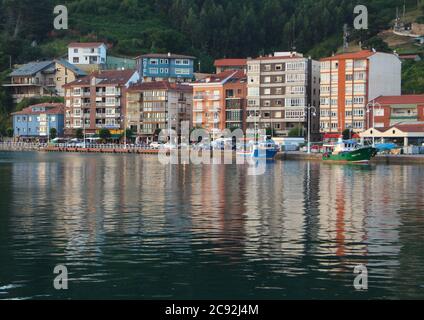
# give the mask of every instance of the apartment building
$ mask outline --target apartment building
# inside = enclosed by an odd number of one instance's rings
[[[83,78],[77,80],[64,86],[65,92],[65,135],[73,135],[76,129],[84,129],[86,133],[93,134],[98,133],[100,129],[105,128],[110,129],[114,135],[122,133],[125,126],[126,102],[126,93],[129,86],[139,80],[139,75],[137,71],[131,70],[118,70],[116,71],[103,71],[95,72]]]
[[[311,120],[311,133],[315,136],[319,131],[319,118],[315,114],[319,112],[319,62],[305,57],[301,54],[296,52],[277,52],[270,56],[247,60],[248,91],[247,98],[247,129],[270,129],[273,137],[286,136],[292,128],[301,127],[305,129],[307,125],[308,106],[315,106],[310,110]]]
[[[341,133],[346,129],[350,129],[354,132],[361,132],[367,129],[367,103],[381,95],[401,95],[401,63],[398,57],[394,54],[374,52],[374,51],[363,50],[359,52],[342,54],[322,59],[321,64],[320,113],[320,130],[324,133]]]
[[[126,117],[127,122],[126,126],[136,133],[143,141],[148,142],[156,140],[161,130],[170,128],[181,135],[182,122],[186,120],[191,128],[192,120],[193,90],[191,86],[163,81],[156,81],[154,82],[146,82],[134,84],[128,89],[126,103],[127,116]]]
[[[9,76],[11,80],[8,84],[2,85],[9,88],[15,103],[21,102],[24,98],[38,98],[44,96],[64,96],[63,85],[64,85],[86,75],[86,73],[80,69],[68,63],[66,60],[60,59],[37,62],[31,62],[21,66],[12,72]]]
[[[105,44],[100,42],[89,42],[85,43],[70,43],[68,46],[68,59],[69,63],[76,65],[81,68],[87,71],[92,71],[99,70],[102,65],[106,64],[107,58],[107,48]]]
[[[164,80],[172,82],[191,82],[194,77],[194,63],[195,57],[191,56],[169,53],[167,54],[148,54],[142,55],[136,58],[136,65],[141,77],[145,81],[162,81]]]
[[[209,131],[213,139],[219,138],[223,130],[227,128],[231,129],[238,128],[245,129],[245,114],[247,87],[247,78],[244,72],[239,70],[228,70],[223,72],[192,83],[193,89],[193,127],[202,128]]]

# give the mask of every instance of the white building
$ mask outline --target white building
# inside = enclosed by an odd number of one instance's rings
[[[351,129],[355,132],[363,132],[366,128],[366,121],[367,113],[366,109],[368,102],[380,96],[396,96],[401,94],[401,62],[396,55],[388,53],[382,53],[365,50],[359,52],[342,54],[322,59],[321,64],[320,113],[320,131],[326,133],[340,133],[347,129]]]
[[[69,44],[68,49],[68,61],[72,64],[80,66],[97,65],[106,64],[107,52],[107,48],[105,43],[73,43]]]

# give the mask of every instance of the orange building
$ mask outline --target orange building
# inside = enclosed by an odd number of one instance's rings
[[[346,129],[351,129],[355,132],[361,132],[365,130],[366,126],[366,109],[369,101],[381,95],[400,95],[401,91],[401,63],[398,57],[393,54],[364,50],[359,52],[342,54],[322,59],[321,64],[320,105],[320,130],[324,133],[340,133]]]
[[[247,81],[245,73],[239,70],[228,70],[223,72],[198,81],[192,84],[193,88],[193,126],[199,128],[203,128],[207,130],[211,133],[213,139],[219,138],[222,131],[226,128],[240,128],[245,129],[245,113],[247,89]]]

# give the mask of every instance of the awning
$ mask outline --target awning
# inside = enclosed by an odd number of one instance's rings
[[[324,139],[338,139],[342,137],[342,134],[336,133],[325,133],[324,135]]]

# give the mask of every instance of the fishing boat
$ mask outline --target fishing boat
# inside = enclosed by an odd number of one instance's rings
[[[250,157],[255,159],[259,159],[274,160],[276,156],[279,151],[279,148],[275,141],[271,139],[267,139],[257,143],[251,143],[243,146],[242,150],[238,150],[237,155]]]
[[[357,163],[369,162],[377,153],[377,149],[373,147],[369,146],[362,146],[355,141],[351,140],[343,141],[345,140],[339,140],[336,145],[332,145],[333,149],[328,151],[324,154],[322,159],[325,161],[348,162]],[[328,145],[324,147],[328,147]]]

